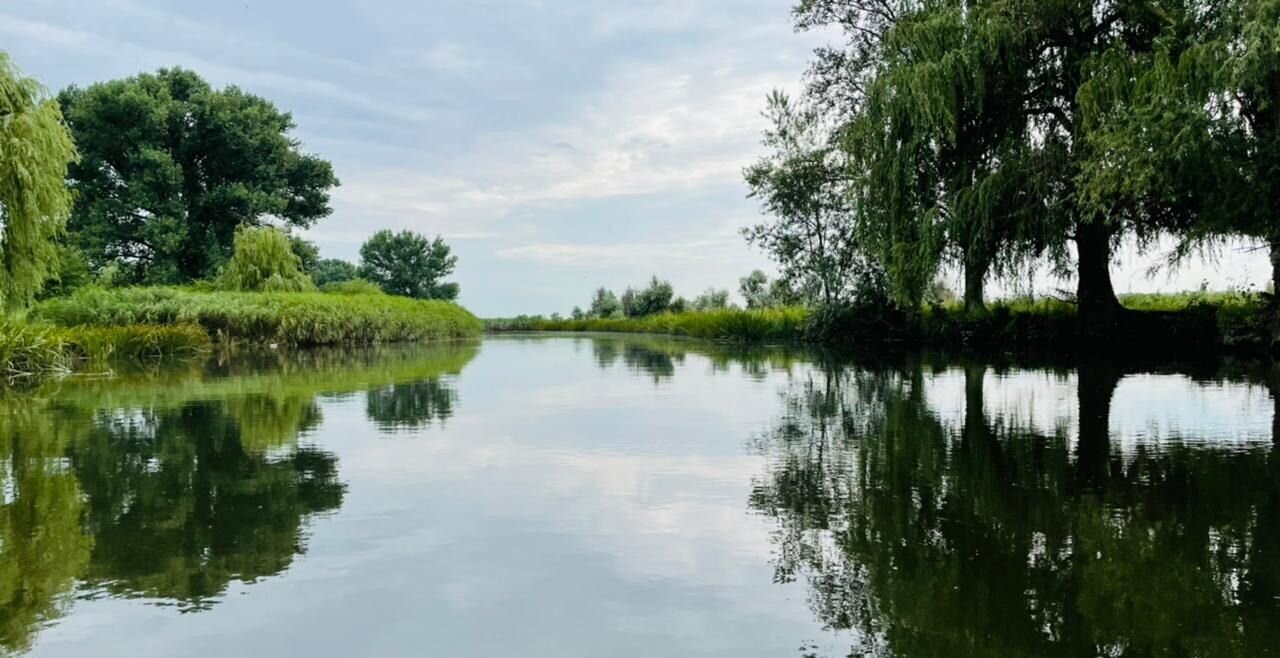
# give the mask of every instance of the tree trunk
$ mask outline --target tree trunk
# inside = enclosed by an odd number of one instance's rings
[[[1280,238],[1273,238],[1270,242],[1270,262],[1272,269],[1272,294],[1280,297]]]
[[[1270,242],[1270,259],[1272,270],[1272,302],[1270,312],[1272,316],[1270,320],[1271,334],[1271,349],[1273,356],[1280,358],[1280,238],[1273,238]]]
[[[1085,335],[1104,335],[1112,332],[1123,308],[1116,297],[1110,274],[1111,254],[1111,229],[1100,221],[1078,223],[1075,238],[1078,254],[1078,277],[1077,300],[1079,307],[1079,317]]]
[[[984,313],[986,309],[984,298],[984,286],[990,262],[967,258],[965,263],[964,282],[964,307],[966,312],[972,314]]]
[[[1079,365],[1077,391],[1079,427],[1079,435],[1076,449],[1078,482],[1087,489],[1094,490],[1103,487],[1108,476],[1108,463],[1110,452],[1110,417],[1112,398],[1120,379],[1120,371],[1107,361],[1087,361]]]
[[[1272,433],[1273,443],[1276,449],[1280,449],[1280,362],[1273,362],[1270,367],[1269,376],[1269,387],[1273,400],[1273,414]],[[1273,455],[1273,459],[1280,460],[1280,455]]]

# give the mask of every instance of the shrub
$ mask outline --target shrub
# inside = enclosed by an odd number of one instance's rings
[[[216,288],[232,291],[298,292],[314,289],[314,284],[301,268],[301,261],[289,237],[275,228],[241,226],[235,234],[233,256],[220,273],[216,282]]]

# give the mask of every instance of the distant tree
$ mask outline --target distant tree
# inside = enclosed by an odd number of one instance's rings
[[[702,311],[720,309],[726,309],[729,305],[729,290],[719,290],[711,288],[707,290],[692,302],[692,309]]]
[[[257,225],[269,216],[289,227],[307,227],[330,213],[329,190],[338,184],[329,162],[301,151],[299,141],[290,134],[295,126],[292,117],[264,99],[231,86],[217,91],[192,71],[164,68],[155,73],[64,90],[58,97],[83,157],[69,173],[77,198],[69,226],[74,240],[96,269],[114,261],[125,265],[132,282],[178,282],[210,277],[231,254],[236,228],[243,224]]]
[[[281,291],[294,292],[314,289],[314,284],[301,268],[301,261],[294,251],[289,237],[273,227],[252,227],[246,226],[237,231],[234,240],[234,249],[232,257],[215,280],[219,288],[238,291]]]
[[[740,279],[739,290],[744,299],[748,309],[765,308],[771,306],[768,287],[768,277],[762,270],[753,270],[749,275]]]
[[[622,305],[617,296],[611,291],[601,286],[596,292],[591,304],[588,312],[591,317],[602,318],[612,318],[622,315]]]
[[[294,235],[288,236],[293,253],[299,257],[301,270],[309,275],[314,271],[320,260],[319,251],[318,247],[314,243]]]
[[[356,265],[340,259],[319,259],[308,272],[316,285],[322,287],[329,284],[353,280],[359,278],[359,271]]]
[[[419,234],[406,230],[399,233],[384,230],[378,232],[361,247],[361,276],[377,284],[390,294],[423,299],[455,300],[460,292],[458,284],[442,281],[455,269],[457,258],[439,236],[433,241]]]
[[[674,291],[670,282],[661,280],[654,276],[647,287],[641,290],[627,289],[622,298],[623,313],[628,317],[638,318],[657,314],[669,310],[674,296]]]
[[[4,227],[0,241],[0,301],[6,309],[12,310],[29,304],[49,278],[58,274],[59,254],[54,242],[63,232],[72,207],[72,197],[65,184],[68,168],[77,158],[76,148],[56,102],[49,100],[37,81],[22,76],[4,53],[0,52],[0,226]]]
[[[688,310],[691,306],[689,301],[683,297],[675,297],[667,307],[665,310],[674,313],[682,313]]]
[[[576,320],[580,320],[586,317],[586,316],[582,309],[578,306],[574,306],[572,310],[571,315],[572,319]]]

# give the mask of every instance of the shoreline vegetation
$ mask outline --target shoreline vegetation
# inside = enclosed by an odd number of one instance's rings
[[[1265,311],[1266,301],[1244,293],[1200,293],[1120,295],[1125,310],[1107,341],[1097,340],[1097,332],[1083,324],[1076,304],[1055,299],[994,301],[982,314],[966,311],[961,301],[931,304],[912,316],[891,307],[869,308],[848,307],[819,309],[799,307],[667,311],[645,317],[573,318],[534,316],[484,320],[489,333],[528,332],[592,332],[656,334],[731,342],[813,343],[836,346],[904,345],[989,352],[1030,353],[1052,351],[1085,355],[1127,350],[1151,352],[1164,350],[1265,357],[1270,340]]]
[[[0,373],[11,382],[78,373],[110,372],[112,366],[128,361],[145,361],[193,357],[218,345],[277,345],[282,346],[365,345],[461,339],[479,336],[483,324],[465,309],[451,302],[413,299],[369,292],[231,292],[172,287],[144,287],[111,289],[90,288],[35,304],[24,319],[0,321]]]

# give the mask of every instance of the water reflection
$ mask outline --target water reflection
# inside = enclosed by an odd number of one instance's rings
[[[0,654],[25,652],[40,629],[64,614],[77,598],[139,597],[186,611],[206,610],[216,604],[232,582],[250,583],[283,572],[306,549],[304,529],[314,516],[339,509],[345,496],[336,455],[300,439],[323,422],[318,398],[368,391],[367,415],[376,427],[391,430],[416,427],[449,417],[458,401],[450,381],[479,351],[474,343],[399,348],[218,354],[190,363],[128,373],[111,380],[73,379],[26,391],[7,391],[0,399]]]
[[[1275,653],[1280,641],[1280,465],[1270,443],[1279,433],[1226,447],[1183,439],[1141,443],[1123,451],[1115,444],[1110,426],[1112,398],[1123,372],[1109,363],[1082,364],[1075,379],[1077,420],[1042,431],[1021,414],[988,404],[984,398],[990,370],[979,363],[963,366],[963,417],[950,423],[931,405],[928,367],[916,362],[895,367],[829,364],[787,387],[780,421],[753,444],[771,465],[754,486],[749,505],[776,520],[776,580],[806,579],[813,611],[826,627],[853,633],[853,655],[901,656],[1257,656]]]

